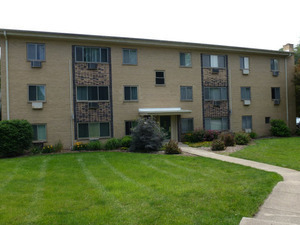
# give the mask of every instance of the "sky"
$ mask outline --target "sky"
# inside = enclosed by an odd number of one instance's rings
[[[0,28],[82,34],[153,39],[233,46],[277,50],[287,43],[300,44],[300,27],[299,18],[300,0],[183,0],[108,0],[104,1],[100,0],[71,0],[0,0],[1,5],[0,18]]]

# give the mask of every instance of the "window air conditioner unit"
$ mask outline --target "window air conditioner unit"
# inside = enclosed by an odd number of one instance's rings
[[[279,105],[280,103],[280,99],[274,99],[274,105]]]
[[[249,73],[249,69],[243,69],[243,75],[248,75]]]
[[[32,102],[32,109],[43,109],[43,102]]]
[[[88,70],[96,70],[97,68],[97,63],[88,63]]]
[[[273,71],[273,76],[278,76],[279,75],[279,71]]]
[[[216,107],[220,107],[221,103],[220,101],[213,101],[213,106]]]
[[[219,69],[217,68],[212,68],[212,74],[218,74],[219,73]]]
[[[98,109],[98,103],[96,102],[89,102],[89,106],[88,104],[89,108],[90,109]]]
[[[31,68],[41,68],[42,64],[41,61],[31,61]]]
[[[251,133],[253,131],[250,129],[245,129],[245,133]]]
[[[246,106],[251,104],[251,100],[244,100],[244,105],[246,105]]]

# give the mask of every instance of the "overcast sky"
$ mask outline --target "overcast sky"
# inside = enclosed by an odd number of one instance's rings
[[[109,0],[101,1],[83,0],[79,1],[75,0],[70,1],[60,0],[19,0],[1,0],[0,28],[71,33],[103,35],[178,41],[235,46],[277,50],[287,43],[298,44],[300,40],[300,19],[299,14],[300,0],[183,0]]]

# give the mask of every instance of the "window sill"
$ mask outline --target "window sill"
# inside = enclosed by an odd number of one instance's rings
[[[124,63],[121,65],[126,66],[137,66],[137,64],[126,64]]]
[[[193,100],[179,100],[182,102],[193,102]]]
[[[75,102],[82,103],[103,103],[110,102],[110,100],[97,100],[99,101],[95,100],[89,100],[91,101],[87,100],[78,100]]]
[[[124,100],[123,103],[136,103],[140,101],[137,100]]]
[[[48,101],[29,101],[26,103],[31,104],[36,102],[39,103],[37,102],[45,103]]]
[[[192,68],[192,66],[179,66],[179,68]]]

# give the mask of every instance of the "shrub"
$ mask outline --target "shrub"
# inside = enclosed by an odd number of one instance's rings
[[[45,145],[42,149],[42,153],[51,153],[55,152],[55,150],[53,146],[54,145]]]
[[[181,154],[182,152],[180,148],[178,147],[178,143],[176,141],[172,140],[170,140],[165,146],[164,144],[165,149],[165,153],[168,154]]]
[[[300,136],[300,128],[296,128],[295,133],[297,136]]]
[[[218,138],[218,137],[220,133],[221,132],[213,130],[209,130],[204,132],[204,137],[203,141],[212,141]]]
[[[82,150],[86,150],[87,148],[87,144],[85,144],[81,142],[76,142],[75,145],[74,145],[72,150],[78,151]]]
[[[112,138],[108,140],[107,141],[105,144],[105,149],[108,150],[118,149],[120,146],[120,140],[119,140],[116,138]]]
[[[257,138],[257,134],[256,133],[252,131],[253,132],[249,132],[251,133],[249,134],[251,139],[253,139]]]
[[[131,144],[132,140],[131,136],[124,136],[121,140],[121,147],[125,147],[129,148]]]
[[[130,151],[137,152],[144,152],[157,151],[161,148],[163,139],[164,139],[165,135],[156,121],[155,121],[151,118],[141,118],[137,120],[137,124],[135,128],[132,131],[132,141],[130,147]]]
[[[226,132],[228,133],[221,133],[220,137],[221,141],[223,141],[225,145],[226,146],[233,146],[235,145],[235,141],[234,136],[232,133]]]
[[[235,133],[235,140],[236,144],[241,145],[247,145],[250,141],[251,139],[249,134],[244,132],[237,132],[239,133]]]
[[[101,142],[97,140],[98,141],[90,141],[87,145],[87,150],[102,150],[103,148],[103,146]]]
[[[219,131],[209,130],[207,131],[199,129],[197,129],[192,132],[186,133],[182,138],[183,142],[197,143],[198,142],[211,141],[218,138],[218,137],[220,133]]]
[[[37,154],[41,154],[42,152],[42,147],[37,145],[33,145],[29,150],[30,153],[34,155]]]
[[[0,124],[0,135],[1,139],[0,144],[0,156],[3,157],[9,157],[16,156],[24,154],[24,151],[29,149],[30,145],[31,146],[33,134],[33,130],[31,125],[28,121],[24,120],[11,120],[7,121],[1,121]]]
[[[212,145],[211,149],[214,151],[220,151],[225,150],[225,145],[223,141],[219,139],[215,139],[212,143]]]
[[[213,142],[207,141],[203,142],[191,143],[186,143],[190,146],[188,147],[193,147],[197,148],[202,147],[211,147],[212,143]]]
[[[287,137],[291,136],[291,132],[289,128],[287,126],[283,120],[278,119],[274,119],[272,120],[271,121],[271,135],[279,137]]]
[[[55,152],[59,152],[63,149],[63,145],[60,139],[56,144],[55,142],[54,149]]]

